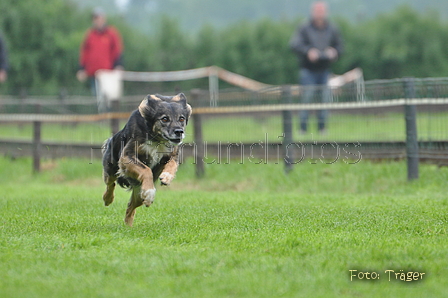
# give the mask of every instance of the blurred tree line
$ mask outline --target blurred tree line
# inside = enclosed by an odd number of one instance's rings
[[[218,29],[211,24],[202,26],[199,31],[190,32],[183,30],[175,19],[168,16],[161,16],[154,34],[148,36],[131,27],[120,16],[109,17],[109,22],[120,29],[125,45],[124,62],[126,70],[139,71],[159,71],[178,70],[215,65],[268,84],[295,84],[298,79],[298,61],[287,45],[295,27],[305,20],[290,20],[274,21],[270,19],[260,19],[256,21],[243,21]],[[91,24],[90,11],[83,10],[68,1],[62,0],[39,1],[35,0],[1,0],[0,5],[0,29],[8,47],[10,67],[8,81],[0,87],[0,93],[19,94],[25,92],[32,94],[57,95],[63,88],[70,94],[88,94],[88,88],[77,81],[75,75],[78,68],[79,47],[86,30]],[[344,19],[336,19],[345,41],[345,53],[332,69],[336,73],[343,73],[355,67],[362,67],[366,79],[383,79],[407,76],[424,77],[446,76],[448,71],[448,26],[435,13],[420,14],[407,6],[403,6],[394,11],[366,21],[354,23]],[[181,88],[208,87],[205,81],[191,81],[182,83]]]

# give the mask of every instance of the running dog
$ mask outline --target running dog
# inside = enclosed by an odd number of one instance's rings
[[[173,179],[178,167],[178,147],[182,142],[185,136],[185,128],[192,111],[191,107],[187,102],[185,95],[181,93],[175,96],[148,95],[131,115],[123,129],[104,142],[103,150],[103,178],[107,187],[102,199],[107,207],[113,202],[116,182],[122,187],[133,191],[126,212],[125,223],[132,227],[136,208],[144,204],[147,208],[153,203],[156,191],[154,183],[159,179],[162,185],[169,185]]]

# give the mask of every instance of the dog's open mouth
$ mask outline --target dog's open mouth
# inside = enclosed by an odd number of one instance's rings
[[[178,144],[182,143],[183,139],[182,137],[178,137],[172,138],[168,137],[165,135],[163,135],[164,139],[165,139],[171,143],[172,144],[178,145]]]
[[[177,138],[171,139],[172,138],[168,139],[171,143],[180,144],[182,142],[182,138]]]

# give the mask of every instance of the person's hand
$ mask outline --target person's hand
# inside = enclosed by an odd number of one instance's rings
[[[81,69],[82,70],[79,70],[76,74],[77,79],[81,82],[82,82],[86,81],[88,77],[86,71]]]
[[[6,70],[2,69],[1,71],[0,69],[0,83],[1,83],[5,82],[7,78],[7,74]]]
[[[312,48],[308,50],[307,56],[309,61],[314,62],[316,62],[319,58],[319,54],[320,56],[319,50],[315,48]]]
[[[332,61],[337,59],[338,57],[338,53],[336,49],[332,47],[327,47],[325,50],[325,54],[328,58],[328,59]]]

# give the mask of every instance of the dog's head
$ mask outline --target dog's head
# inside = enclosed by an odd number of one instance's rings
[[[174,96],[163,96],[158,94],[154,95],[148,95],[141,103],[138,109],[141,115],[145,120],[151,131],[151,135],[161,141],[165,140],[175,145],[181,144],[185,135],[185,127],[192,112],[191,106],[187,102],[185,95],[181,93]]]

